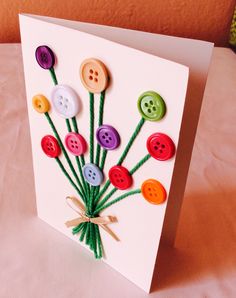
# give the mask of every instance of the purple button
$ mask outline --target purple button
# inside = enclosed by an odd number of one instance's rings
[[[109,125],[103,125],[99,127],[96,132],[96,137],[99,144],[104,148],[108,150],[113,150],[117,148],[119,146],[120,142],[120,138],[119,134],[115,128]]]
[[[36,59],[38,63],[42,68],[46,69],[50,69],[54,66],[55,62],[55,57],[53,51],[47,46],[44,45],[42,46],[37,47],[35,54]]]

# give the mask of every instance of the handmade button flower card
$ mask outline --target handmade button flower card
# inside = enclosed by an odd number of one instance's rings
[[[147,292],[149,292],[161,238],[173,243],[191,155],[212,48],[212,44],[208,43],[102,26],[29,15],[20,15],[20,22],[28,109],[30,125],[38,216],[52,226],[84,247],[82,254],[88,254],[96,262],[104,261]]]

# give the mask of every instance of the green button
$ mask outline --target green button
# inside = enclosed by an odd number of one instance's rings
[[[147,91],[140,95],[139,99],[138,100],[138,108],[141,115],[144,119],[151,121],[157,121],[163,118],[166,112],[166,106],[164,101],[160,95],[153,91]]]

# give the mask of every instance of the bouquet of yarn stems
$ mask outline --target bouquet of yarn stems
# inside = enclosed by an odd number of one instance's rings
[[[117,163],[109,169],[108,175],[104,175],[104,166],[108,156],[119,147],[121,138],[117,130],[110,124],[103,124],[103,117],[106,91],[109,86],[109,75],[106,67],[102,61],[92,58],[84,60],[80,65],[80,78],[83,85],[88,91],[89,115],[89,140],[80,134],[77,122],[77,116],[81,109],[81,102],[77,93],[70,86],[58,83],[55,68],[55,53],[46,45],[40,45],[35,52],[36,61],[41,68],[49,71],[54,85],[51,92],[50,99],[40,93],[33,96],[32,102],[34,110],[44,115],[52,133],[42,137],[41,146],[44,153],[49,157],[55,160],[64,175],[79,197],[66,197],[69,206],[80,216],[66,222],[66,227],[72,227],[72,233],[78,235],[81,242],[85,242],[93,252],[96,259],[102,258],[104,253],[101,236],[101,228],[112,236],[116,240],[120,240],[108,226],[117,219],[111,216],[102,216],[101,213],[109,207],[127,198],[141,193],[148,203],[156,205],[163,203],[167,196],[165,188],[158,180],[152,178],[146,179],[138,189],[132,189],[134,174],[152,157],[157,160],[164,161],[173,157],[175,153],[175,144],[167,134],[160,132],[155,132],[149,136],[146,142],[147,154],[130,169],[123,166],[126,156],[146,121],[159,121],[166,115],[166,104],[162,97],[155,91],[145,91],[138,97],[137,109],[141,117],[122,153]],[[50,115],[51,105],[58,116],[62,117],[67,129],[67,133],[63,141]],[[95,100],[99,100],[98,123],[95,123]],[[64,160],[68,165],[66,170],[60,155],[64,155]],[[117,190],[124,191],[122,195],[114,197]],[[89,160],[85,161],[85,152],[88,151]],[[76,160],[72,164],[72,158]]]

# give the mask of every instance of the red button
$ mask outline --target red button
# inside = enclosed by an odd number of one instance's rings
[[[168,136],[162,133],[154,133],[148,138],[146,146],[148,151],[152,157],[158,160],[160,160],[162,161],[170,159],[175,153],[175,146],[171,138]]]
[[[61,149],[55,137],[54,137],[50,135],[47,135],[43,137],[41,141],[41,145],[42,149],[47,156],[53,158],[55,158],[59,156],[61,152]]]
[[[83,136],[77,133],[71,132],[67,134],[65,138],[65,143],[67,148],[73,155],[78,156],[85,153],[86,149],[87,149],[87,145],[85,139],[82,137]]]
[[[129,188],[132,184],[132,177],[129,172],[125,167],[115,165],[117,166],[113,166],[109,171],[109,178],[114,187],[118,188],[116,189],[124,190]]]

